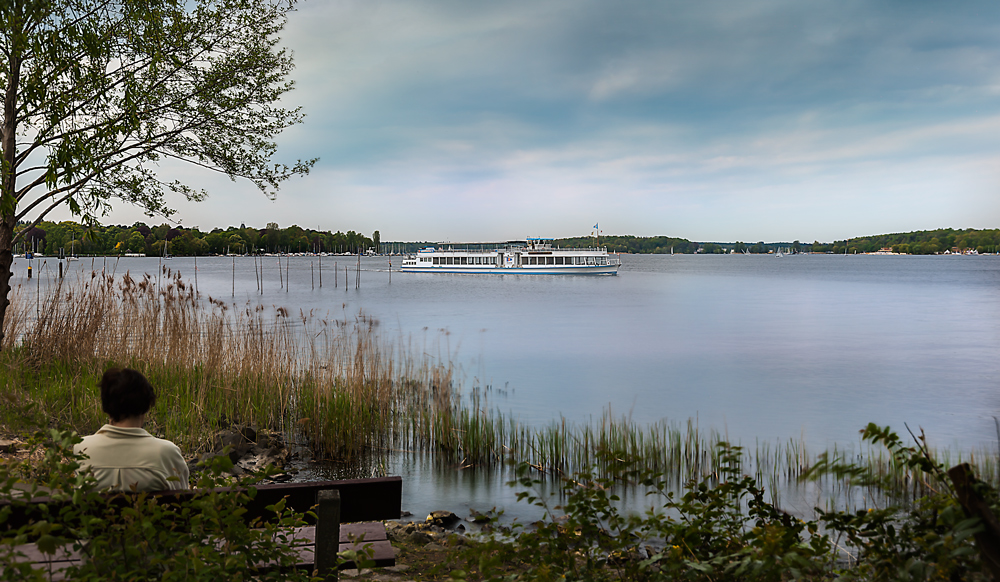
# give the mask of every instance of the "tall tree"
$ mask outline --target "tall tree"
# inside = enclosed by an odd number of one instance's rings
[[[301,110],[282,108],[279,100],[294,85],[289,78],[293,65],[291,55],[279,45],[279,35],[295,0],[0,0],[0,52],[0,86],[4,101],[0,142],[2,146],[2,173],[0,177],[0,334],[9,299],[13,248],[29,228],[13,232],[18,220],[33,226],[62,204],[89,222],[107,213],[114,199],[141,206],[148,214],[173,214],[164,196],[170,192],[194,201],[204,199],[206,192],[186,183],[161,177],[157,170],[162,160],[183,160],[231,177],[248,179],[271,198],[281,182],[294,175],[307,173],[315,160],[298,161],[290,166],[270,161],[276,150],[274,139],[284,128],[302,121]]]

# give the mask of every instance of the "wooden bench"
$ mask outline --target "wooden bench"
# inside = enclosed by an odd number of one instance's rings
[[[338,552],[349,550],[360,550],[366,545],[374,551],[373,559],[376,566],[390,566],[395,564],[394,550],[387,538],[382,520],[401,518],[402,478],[397,477],[259,485],[255,496],[244,505],[246,511],[242,518],[248,523],[257,518],[266,520],[273,515],[266,507],[284,499],[287,508],[299,513],[313,511],[317,517],[306,516],[307,525],[295,530],[293,538],[305,540],[295,546],[298,556],[297,568],[311,571],[315,569],[322,578],[336,580]],[[72,551],[60,551],[53,555],[42,554],[33,544],[18,547],[26,556],[25,561],[52,565],[54,581],[62,578],[57,574],[82,558]],[[0,527],[12,531],[39,518],[38,506],[52,501],[46,498],[34,498],[27,504],[12,504],[0,501],[0,510],[9,505],[11,511],[6,521]],[[200,492],[195,490],[155,492],[159,500],[182,503]],[[356,567],[351,562],[339,567]]]

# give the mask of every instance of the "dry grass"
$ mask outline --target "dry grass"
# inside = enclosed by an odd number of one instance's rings
[[[87,279],[55,284],[38,305],[15,290],[5,323],[5,344],[0,360],[0,396],[8,403],[0,411],[0,421],[10,429],[25,430],[32,424],[68,425],[83,433],[94,431],[104,421],[94,386],[101,372],[110,365],[128,365],[143,371],[161,392],[151,428],[193,453],[207,446],[218,428],[234,422],[283,431],[289,437],[309,444],[318,455],[376,467],[393,450],[430,451],[462,466],[487,465],[510,459],[529,462],[543,472],[569,474],[616,457],[634,459],[674,477],[677,483],[718,472],[717,444],[725,439],[717,433],[703,431],[690,419],[686,424],[658,423],[644,427],[606,410],[594,424],[574,425],[563,421],[540,427],[527,427],[491,408],[481,387],[474,386],[464,401],[451,354],[436,358],[426,345],[416,347],[408,337],[390,341],[379,330],[378,321],[363,313],[338,319],[249,304],[243,306],[198,296],[179,274],[164,268],[160,278],[92,272]],[[744,470],[764,479],[774,491],[794,481],[812,462],[802,443],[791,441],[746,449]],[[871,451],[864,453],[879,472],[897,477],[901,488],[914,487],[910,471]],[[985,463],[990,475],[997,473],[996,453],[984,451],[975,459]]]

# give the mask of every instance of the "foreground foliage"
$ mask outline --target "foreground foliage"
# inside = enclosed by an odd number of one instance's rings
[[[225,476],[232,466],[227,455],[215,456],[198,475],[196,487],[203,492],[182,503],[162,503],[144,492],[126,497],[124,503],[109,502],[109,497],[94,490],[95,480],[89,473],[79,474],[81,455],[73,455],[71,446],[81,439],[73,433],[53,431],[38,440],[45,450],[39,459],[0,465],[0,499],[16,506],[41,495],[52,501],[39,507],[42,513],[34,523],[0,532],[0,580],[49,580],[52,574],[47,567],[23,561],[24,544],[35,543],[41,553],[51,556],[67,549],[81,553],[81,563],[69,567],[64,573],[66,580],[247,580],[309,580],[309,574],[292,569],[298,558],[291,546],[293,528],[304,524],[302,516],[285,509],[283,502],[268,507],[274,514],[273,519],[246,524],[242,507],[255,493],[253,486],[260,478],[249,477],[233,483]],[[9,519],[11,507],[0,505],[0,526]]]
[[[542,484],[528,464],[519,465],[514,485],[523,488],[518,497],[543,509],[545,518],[534,524],[503,524],[495,514],[488,538],[464,552],[464,566],[490,580],[683,580],[692,581],[822,579],[853,580],[989,580],[973,539],[983,529],[978,519],[967,517],[956,497],[942,465],[935,461],[924,446],[908,447],[890,429],[869,425],[863,432],[864,439],[884,446],[898,462],[913,468],[918,478],[926,480],[931,492],[911,502],[902,501],[855,511],[816,511],[816,518],[808,521],[790,515],[768,500],[756,479],[741,473],[741,448],[719,443],[720,468],[717,472],[689,482],[680,496],[671,491],[663,475],[621,460],[617,477],[601,477],[590,471],[563,478],[561,500],[557,506],[537,492]],[[892,499],[892,484],[867,467],[825,457],[805,478],[833,473],[866,487],[889,486],[881,498]],[[642,490],[655,501],[644,515],[626,515],[617,508],[622,482]],[[977,487],[994,511],[998,506],[995,490],[980,482]],[[467,570],[456,570],[452,577],[464,579]]]

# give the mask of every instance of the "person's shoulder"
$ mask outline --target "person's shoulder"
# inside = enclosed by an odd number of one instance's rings
[[[82,437],[81,441],[73,446],[74,452],[79,452],[89,446],[92,446],[106,440],[106,437],[99,431],[93,434]]]
[[[158,448],[161,452],[166,453],[175,453],[180,456],[181,452],[179,447],[171,441],[162,438],[154,437],[153,440],[154,446]]]

